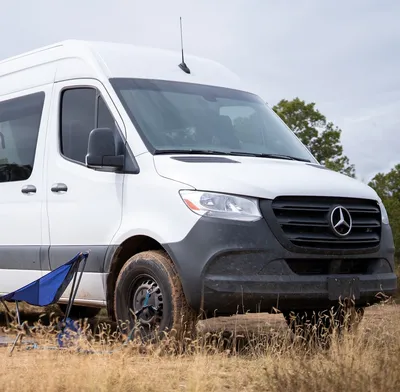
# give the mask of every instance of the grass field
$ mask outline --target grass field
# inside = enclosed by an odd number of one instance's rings
[[[0,348],[0,390],[5,392],[18,390],[31,391],[186,391],[325,391],[400,391],[400,371],[398,366],[400,357],[400,307],[392,304],[369,307],[357,331],[333,340],[329,349],[302,345],[300,339],[294,339],[280,315],[249,315],[211,320],[203,323],[199,340],[191,342],[191,353],[177,353],[169,349],[171,345],[167,338],[162,344],[143,347],[135,343],[122,349],[120,344],[103,346],[99,342],[91,343],[93,350],[117,350],[112,353],[83,354],[72,351],[28,350],[23,346],[15,350],[12,357],[8,356],[7,348]],[[233,331],[236,340],[229,340],[224,347],[218,345],[218,340],[205,342],[204,336],[214,333],[217,338],[220,330]],[[54,341],[43,342],[49,337],[37,336],[44,346],[54,345]],[[237,341],[241,341],[242,345],[236,345]]]

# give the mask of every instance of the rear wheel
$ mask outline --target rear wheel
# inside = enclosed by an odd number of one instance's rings
[[[194,331],[196,320],[196,314],[187,304],[178,275],[171,260],[164,251],[146,251],[135,255],[128,260],[119,274],[116,284],[114,299],[115,316],[124,333],[130,333],[134,325],[144,339],[150,339],[160,335],[160,333],[174,330],[181,335],[186,332],[190,334]],[[151,306],[143,311],[143,307],[147,305]],[[142,311],[136,318],[135,313]],[[146,295],[151,292],[146,302]]]

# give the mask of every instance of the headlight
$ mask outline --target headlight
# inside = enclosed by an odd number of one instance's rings
[[[381,219],[383,224],[389,224],[389,218],[385,207],[382,201],[379,201],[379,206],[381,210]]]
[[[202,216],[244,221],[255,221],[260,219],[261,215],[258,206],[258,202],[256,199],[209,192],[195,191],[180,191],[180,194],[187,207],[195,213]]]

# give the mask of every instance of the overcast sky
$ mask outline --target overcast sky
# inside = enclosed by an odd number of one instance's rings
[[[255,92],[272,105],[282,98],[290,99],[296,97],[315,102],[318,109],[343,130],[342,139],[345,152],[356,167],[358,178],[368,181],[377,171],[386,171],[400,161],[400,2],[396,0],[213,0],[124,0],[69,0],[64,2],[51,0],[2,0],[0,31],[0,59],[68,38],[115,41],[180,50],[179,15],[183,18],[185,52],[217,60],[229,68],[251,85]]]

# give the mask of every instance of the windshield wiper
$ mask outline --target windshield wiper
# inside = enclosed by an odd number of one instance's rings
[[[248,152],[236,151],[228,151],[230,152],[222,151],[209,150],[193,149],[184,150],[176,149],[168,149],[164,150],[157,150],[153,153],[156,155],[167,154],[196,154],[219,155],[230,155],[258,157],[269,158],[275,158],[280,159],[293,160],[305,162],[311,162],[310,160],[291,156],[282,154],[253,153]]]
[[[167,149],[165,150],[157,150],[153,153],[156,155],[167,154],[198,154],[217,155],[232,155],[228,152],[210,150],[192,149],[183,150],[185,149]]]
[[[261,153],[250,153],[238,151],[232,151],[228,154],[231,155],[252,156],[255,157],[272,158],[301,161],[304,162],[311,162],[310,160],[293,156],[281,154]]]

